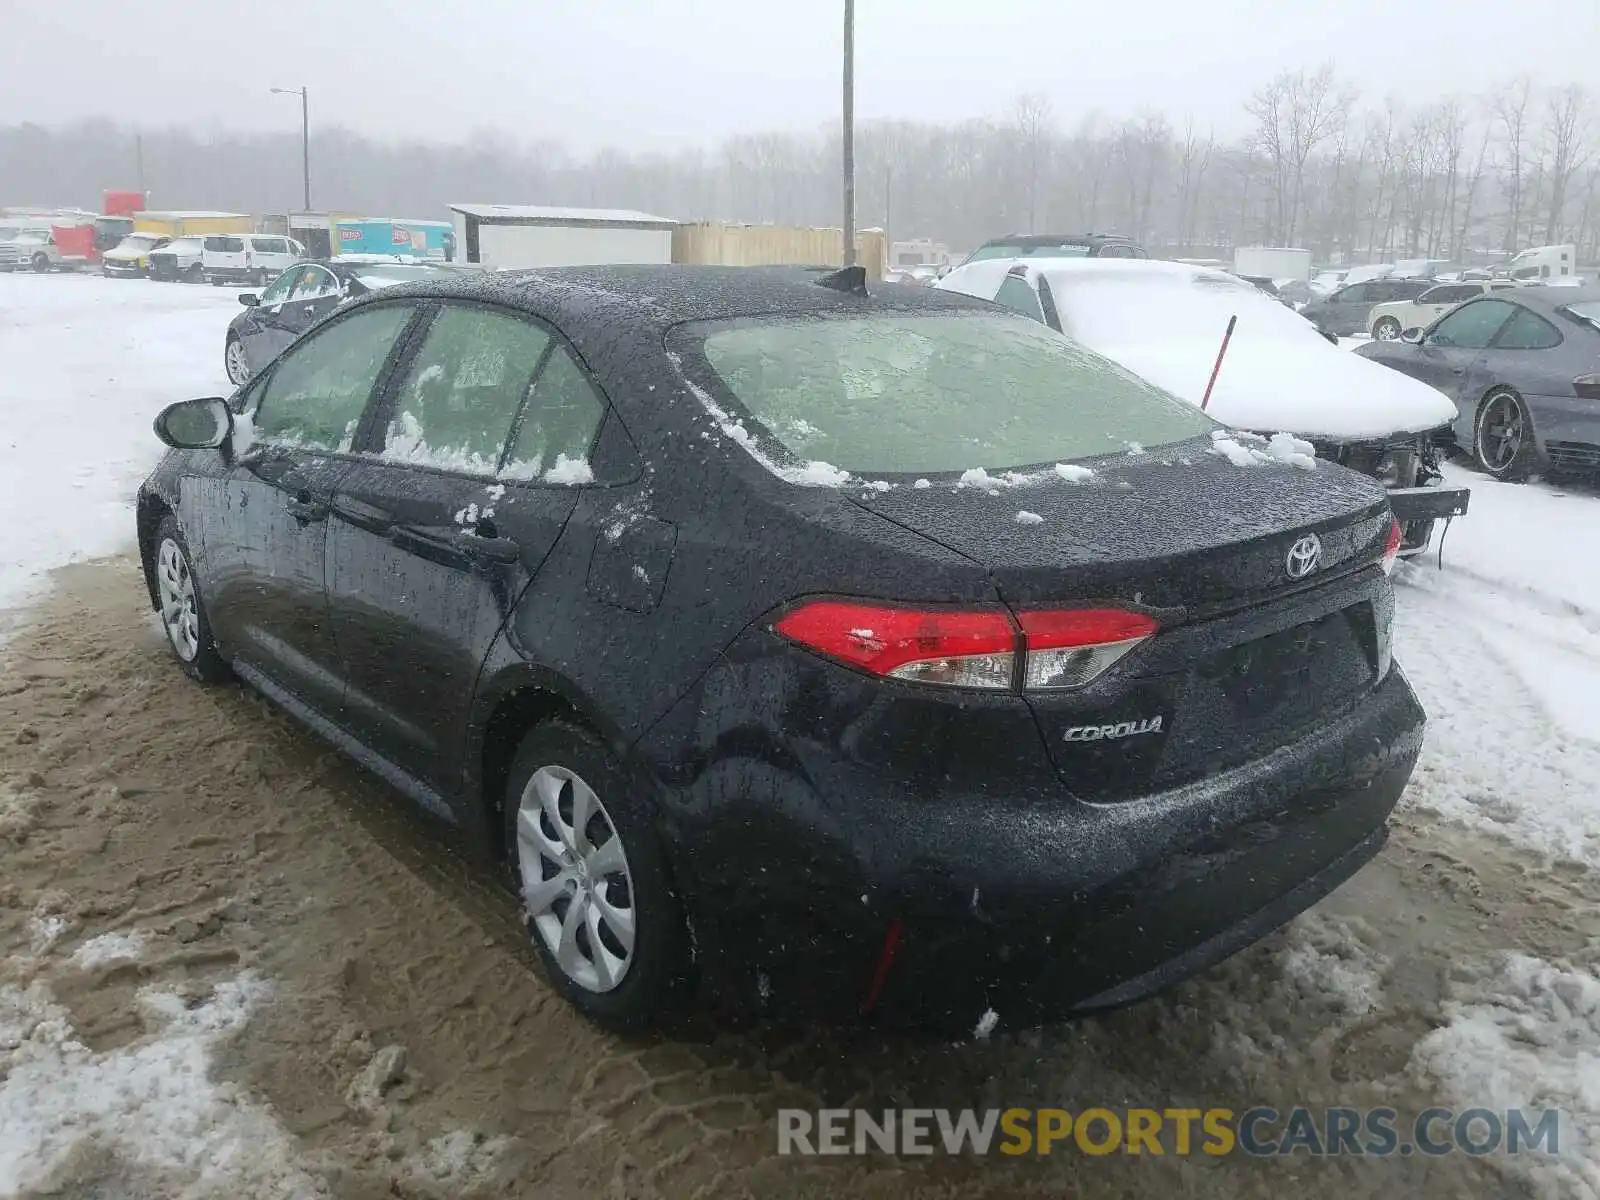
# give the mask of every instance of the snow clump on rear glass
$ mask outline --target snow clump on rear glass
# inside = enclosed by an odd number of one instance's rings
[[[1315,448],[1309,443],[1288,433],[1277,433],[1268,439],[1255,434],[1233,430],[1217,430],[1212,432],[1211,453],[1225,457],[1234,465],[1247,467],[1278,462],[1309,470],[1316,469]]]
[[[768,471],[787,482],[800,486],[838,488],[848,485],[852,478],[849,472],[822,461],[811,461],[799,466],[780,464],[762,451],[752,433],[738,420],[721,407],[708,393],[685,375],[680,355],[669,353],[669,357],[679,371],[691,393],[697,398],[724,434],[737,443]]]
[[[1024,525],[1034,525],[1041,524],[1044,519],[1040,514],[1025,510],[1021,510],[1016,513],[1014,519],[1016,523]]]

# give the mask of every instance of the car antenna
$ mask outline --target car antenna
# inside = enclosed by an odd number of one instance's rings
[[[867,295],[867,278],[865,268],[859,265],[852,265],[831,272],[816,279],[816,284],[836,291],[865,296]]]

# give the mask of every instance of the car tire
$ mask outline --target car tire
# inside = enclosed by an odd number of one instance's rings
[[[214,287],[220,287],[224,286],[224,279],[219,276],[210,276],[210,281]]]
[[[617,1032],[657,1026],[678,1008],[687,986],[689,958],[684,922],[649,803],[602,741],[587,729],[562,719],[538,725],[526,734],[513,760],[503,800],[505,841],[512,884],[520,897],[527,934],[553,987],[590,1021]]]
[[[1383,317],[1373,324],[1372,335],[1377,341],[1392,341],[1398,339],[1402,331],[1400,323],[1392,317]]]
[[[37,273],[48,273],[51,265],[49,258],[42,252],[34,255],[31,261],[32,269]]]
[[[1511,388],[1502,387],[1491,390],[1480,403],[1473,426],[1473,459],[1479,469],[1493,478],[1503,481],[1523,481],[1532,473],[1538,454],[1531,415],[1523,399]]]
[[[192,284],[204,284],[205,278],[203,267],[198,263],[190,266],[184,274],[185,281]]]
[[[169,647],[180,666],[190,677],[205,683],[219,683],[232,678],[232,670],[218,652],[212,639],[209,620],[194,571],[191,553],[175,518],[169,513],[159,524],[151,549],[152,576],[155,580],[158,609]]]
[[[226,373],[231,383],[236,387],[243,387],[252,377],[247,355],[243,348],[241,339],[230,333],[226,339],[224,359]]]

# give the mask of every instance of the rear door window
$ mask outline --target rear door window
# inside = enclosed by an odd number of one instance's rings
[[[1155,447],[1199,437],[1217,426],[1194,407],[1036,322],[996,313],[706,322],[680,329],[673,339],[684,345],[686,367],[703,360],[723,397],[708,396],[725,428],[755,422],[759,437],[734,437],[786,478],[788,468],[820,463],[857,474],[962,472],[972,468],[1012,468],[1128,451],[1130,444]],[[806,478],[826,478],[828,473],[814,468]]]
[[[238,237],[214,236],[206,238],[205,249],[219,253],[242,253],[244,249],[244,241]]]
[[[1525,308],[1518,307],[1514,314],[1501,329],[1494,341],[1495,349],[1538,350],[1554,348],[1562,342],[1562,336],[1556,328],[1537,314]]]
[[[604,402],[570,349],[558,342],[535,381],[525,409],[517,425],[513,446],[503,473],[507,478],[528,479],[539,477],[548,481],[571,484],[587,482],[593,477],[587,461],[604,413]]]
[[[485,475],[498,473],[516,419],[551,338],[543,328],[516,316],[491,309],[451,305],[438,312],[398,391],[380,457],[388,460]]]
[[[350,314],[291,347],[278,362],[264,386],[253,420],[256,438],[294,447],[348,453],[378,378],[398,338],[416,310],[408,303],[371,306]]]

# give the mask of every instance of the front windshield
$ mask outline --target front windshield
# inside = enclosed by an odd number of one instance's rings
[[[119,250],[142,251],[151,248],[159,239],[152,235],[130,235],[123,240],[118,247]]]
[[[1215,427],[1200,411],[1098,355],[1033,321],[984,313],[740,322],[692,327],[703,339],[698,348],[738,407],[799,462],[820,461],[859,474],[963,472],[972,468],[1003,469],[1124,452],[1132,445],[1159,446],[1194,438]]]

